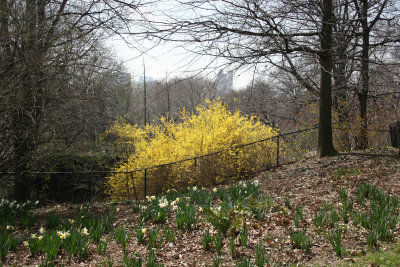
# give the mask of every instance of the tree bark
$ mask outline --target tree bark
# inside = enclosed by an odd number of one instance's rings
[[[332,0],[323,0],[322,6],[323,12],[321,33],[320,37],[321,45],[321,50],[319,55],[319,59],[321,67],[320,94],[319,123],[318,148],[318,155],[321,157],[337,155],[337,152],[333,146],[332,125],[332,71],[333,67],[332,48],[332,35],[333,9]]]
[[[361,91],[358,93],[360,114],[360,131],[358,135],[356,145],[356,149],[365,150],[368,146],[368,123],[367,104],[369,88],[369,53],[370,45],[369,43],[370,29],[368,25],[368,0],[362,0],[361,14],[362,26],[362,38],[363,42],[362,46],[361,65]]]

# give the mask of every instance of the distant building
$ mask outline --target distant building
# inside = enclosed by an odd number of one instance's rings
[[[228,92],[232,90],[233,90],[233,71],[229,71],[226,73],[225,74],[223,69],[222,69],[218,72],[216,84],[217,92]]]
[[[144,76],[139,76],[139,83],[141,86],[144,82],[144,79],[146,79],[146,83],[148,83],[155,82],[156,80],[150,76],[142,77]]]

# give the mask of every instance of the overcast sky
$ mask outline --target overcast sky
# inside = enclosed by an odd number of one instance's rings
[[[143,76],[143,61],[144,59],[146,70],[146,76],[159,80],[168,77],[169,79],[178,76],[182,76],[199,75],[206,76],[211,79],[215,79],[218,72],[223,62],[209,57],[201,56],[196,56],[186,51],[182,48],[176,47],[172,45],[160,45],[142,54],[138,49],[130,48],[121,39],[115,38],[107,43],[109,47],[116,55],[119,60],[123,62],[127,70],[132,76],[134,80],[138,81],[139,77]],[[254,68],[247,70],[240,70],[235,72],[233,85],[234,89],[242,88],[251,83]],[[231,70],[227,66],[226,71]],[[147,47],[151,46],[149,43]]]

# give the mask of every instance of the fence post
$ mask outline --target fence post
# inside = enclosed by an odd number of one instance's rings
[[[89,178],[89,182],[88,180],[89,186],[89,193],[88,200],[90,205],[91,199],[91,174],[89,174],[88,176]]]
[[[36,200],[39,200],[39,191],[41,187],[41,184],[39,180],[39,173],[37,173],[36,176],[36,191],[37,197],[36,195]]]
[[[147,183],[147,167],[144,171],[144,198],[146,198],[147,194],[146,195]]]
[[[197,165],[197,159],[195,156],[194,161],[194,169],[193,174],[195,175],[196,185],[197,187],[198,185],[198,180],[197,182],[198,178],[196,173]]]
[[[133,174],[133,172],[131,172],[131,176],[134,192],[135,196],[135,200],[138,201],[137,193],[134,179]]]
[[[129,198],[130,192],[129,187],[129,183],[127,175],[127,173],[123,173],[125,174],[126,181],[127,193],[127,198]]]
[[[277,166],[279,166],[279,160],[280,146],[280,135],[278,135],[277,138]]]

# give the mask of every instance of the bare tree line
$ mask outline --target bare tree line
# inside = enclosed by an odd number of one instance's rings
[[[258,73],[265,76],[255,81],[244,90],[224,94],[225,103],[239,107],[249,114],[258,114],[267,124],[293,123],[294,128],[300,118],[302,109],[309,103],[316,103],[319,111],[319,142],[318,149],[320,156],[335,155],[336,150],[333,144],[332,109],[338,114],[337,120],[341,125],[349,124],[352,114],[357,113],[359,129],[355,140],[356,148],[365,149],[368,145],[368,124],[377,114],[369,114],[370,105],[384,109],[398,109],[400,17],[398,0],[285,0],[273,1],[251,0],[156,1],[152,2],[109,0],[96,1],[56,0],[0,0],[0,170],[15,171],[15,197],[20,200],[28,198],[31,180],[29,173],[30,163],[41,154],[69,150],[89,150],[100,134],[118,118],[140,125],[143,121],[143,92],[139,83],[132,86],[123,68],[103,46],[103,41],[116,33],[129,41],[131,46],[141,46],[142,40],[154,40],[156,45],[163,42],[173,42],[196,55],[205,55],[223,59],[233,68],[257,66]],[[192,110],[207,98],[214,99],[221,95],[216,89],[214,82],[206,78],[167,78],[148,84],[148,121],[154,121],[162,115],[174,121],[179,120],[179,109]],[[351,146],[350,129],[344,127],[340,134],[346,148]],[[381,102],[377,96],[394,93],[392,98]]]

